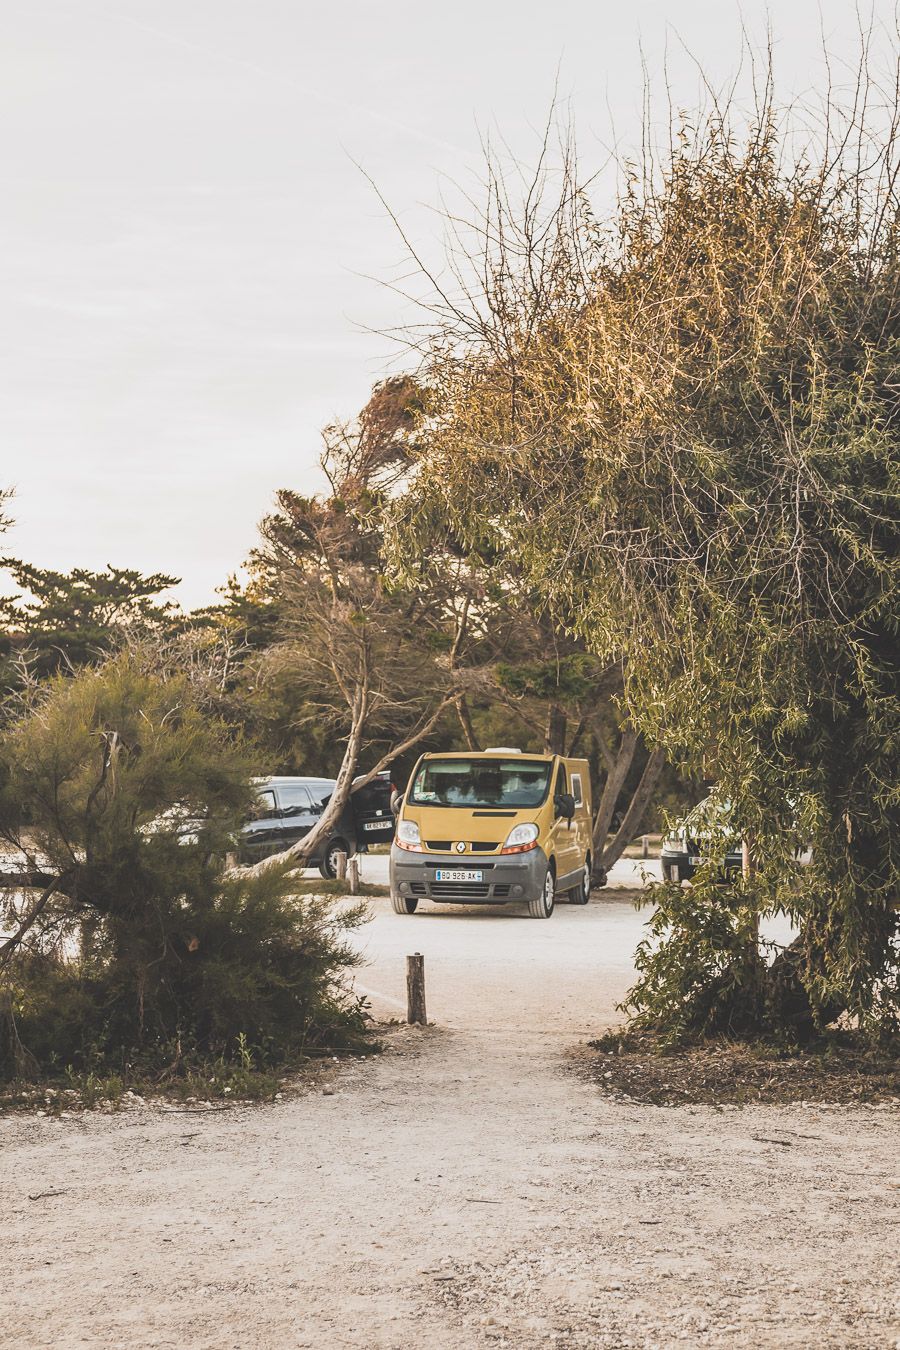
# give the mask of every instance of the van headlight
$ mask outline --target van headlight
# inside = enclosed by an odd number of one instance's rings
[[[423,851],[421,841],[419,826],[415,821],[403,819],[398,822],[395,841],[400,848],[410,851]]]
[[[530,823],[516,825],[511,831],[500,851],[504,854],[517,853],[530,851],[537,847],[537,842],[539,833],[537,825]]]

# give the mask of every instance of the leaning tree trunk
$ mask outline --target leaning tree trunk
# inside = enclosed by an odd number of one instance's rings
[[[274,864],[292,860],[300,867],[305,866],[317,847],[337,823],[352,793],[365,786],[404,753],[418,744],[428,736],[444,713],[456,700],[455,693],[445,696],[425,721],[403,741],[395,745],[364,774],[357,777],[356,773],[365,730],[365,722],[368,706],[368,695],[366,691],[354,712],[351,730],[333,793],[323,814],[310,832],[286,850],[260,861],[247,870],[254,873]]]
[[[290,860],[302,867],[308,862],[322,841],[326,840],[340,819],[351,793],[361,750],[368,704],[368,690],[360,690],[354,705],[350,732],[340,768],[337,775],[335,788],[323,813],[310,831],[288,849],[262,860],[249,869],[253,874],[262,871],[267,867]]]
[[[592,844],[592,883],[601,886],[606,884],[606,875],[603,863],[603,856],[616,804],[633,761],[638,739],[637,733],[628,727],[622,734],[617,754],[608,772],[594,822]]]
[[[613,839],[603,851],[602,864],[604,871],[608,871],[621,856],[628,845],[640,831],[647,808],[654,792],[665,762],[665,752],[659,747],[651,752],[639,783],[633,795],[619,829]]]

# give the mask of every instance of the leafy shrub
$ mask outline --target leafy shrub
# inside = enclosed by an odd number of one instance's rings
[[[758,948],[758,911],[754,896],[748,895],[744,887],[701,877],[695,886],[683,888],[677,883],[664,883],[650,887],[640,903],[656,905],[647,925],[647,935],[639,945],[634,960],[640,977],[623,1004],[633,1015],[635,1027],[659,1031],[669,1043],[712,1035],[745,1035],[758,1032],[764,1017],[766,967]]]
[[[221,861],[252,795],[247,752],[223,725],[203,716],[185,680],[150,677],[126,654],[68,680],[52,681],[38,705],[9,729],[0,745],[6,780],[0,800],[0,823],[25,860],[45,873],[47,889],[16,908],[22,941],[0,956],[14,1034],[0,1037],[0,1075],[43,1073],[164,1073],[209,1057],[238,1065],[251,1045],[257,1066],[282,1065],[310,1045],[334,1044],[357,1036],[363,1027],[359,1005],[341,981],[358,959],[347,937],[366,917],[363,905],[348,906],[333,896],[297,895],[302,888],[286,866],[271,865],[257,874],[223,875]]]
[[[347,906],[335,897],[295,896],[296,882],[286,868],[273,866],[257,874],[223,878],[202,904],[183,905],[168,933],[159,935],[156,958],[146,962],[138,924],[118,924],[112,944],[94,932],[92,955],[79,958],[25,954],[10,965],[9,978],[19,1039],[42,1071],[147,1072],[192,1067],[199,1055],[238,1065],[249,1040],[258,1066],[282,1065],[310,1048],[346,1043],[359,1037],[363,1027],[359,1005],[341,983],[341,975],[359,961],[346,935],[366,918],[364,905]]]

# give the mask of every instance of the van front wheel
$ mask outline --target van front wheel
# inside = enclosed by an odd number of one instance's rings
[[[416,912],[418,902],[418,898],[407,898],[392,890],[391,893],[391,902],[394,912],[403,915],[410,915]]]
[[[591,882],[591,866],[590,857],[586,861],[578,885],[568,891],[569,902],[574,905],[585,905],[589,903]]]
[[[553,913],[555,897],[555,875],[552,862],[548,864],[541,893],[536,899],[529,901],[529,912],[532,917],[542,919],[548,919]]]

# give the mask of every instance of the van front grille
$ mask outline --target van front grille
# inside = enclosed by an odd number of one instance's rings
[[[430,887],[433,898],[452,897],[456,898],[487,899],[490,893],[490,888],[489,884],[431,882]]]
[[[453,841],[445,840],[438,841],[432,840],[426,840],[426,846],[429,850],[446,853],[450,852],[453,847]],[[471,852],[493,852],[500,848],[499,842],[473,842],[469,845]]]

